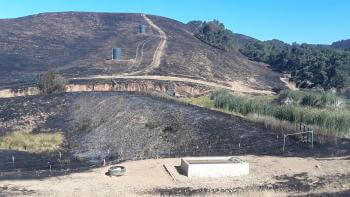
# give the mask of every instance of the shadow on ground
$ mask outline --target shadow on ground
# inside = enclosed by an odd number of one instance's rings
[[[335,192],[331,192],[317,193],[312,193],[304,195],[298,195],[294,197],[349,197],[350,195],[350,190],[346,190],[346,191]]]
[[[12,180],[19,179],[17,180],[32,179],[39,179],[47,177],[58,176],[69,174],[75,172],[82,172],[98,166],[98,164],[92,165],[88,163],[74,159],[64,153],[38,154],[21,151],[9,150],[0,150],[0,180]]]
[[[343,175],[327,176],[317,177],[316,181],[311,180],[306,173],[301,173],[299,174],[295,174],[291,176],[286,175],[274,177],[276,183],[272,184],[267,184],[251,186],[247,187],[225,188],[196,188],[188,187],[162,188],[158,188],[148,191],[141,193],[146,195],[173,196],[202,196],[214,194],[219,195],[221,194],[224,195],[238,194],[242,192],[253,191],[272,191],[276,192],[281,191],[288,193],[295,193],[293,194],[301,193],[300,197],[303,196],[323,196],[347,196],[350,194],[350,190],[342,191],[343,192],[325,193],[313,194],[312,192],[322,188],[323,187],[330,184],[340,188],[337,190],[341,190],[341,183],[350,180],[350,174]]]

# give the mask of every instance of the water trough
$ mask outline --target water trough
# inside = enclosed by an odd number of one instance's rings
[[[205,177],[209,178],[224,177],[233,177],[247,175],[249,174],[249,163],[245,162],[240,159],[236,157],[229,156],[227,157],[190,157],[181,159],[181,168],[185,173],[189,177]]]

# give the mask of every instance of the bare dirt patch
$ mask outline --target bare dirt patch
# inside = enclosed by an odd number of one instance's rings
[[[341,194],[350,190],[350,160],[344,157],[328,158],[311,158],[289,157],[263,156],[253,156],[249,155],[239,157],[250,163],[250,175],[235,178],[213,179],[189,179],[183,175],[179,175],[181,181],[174,181],[164,167],[165,164],[175,166],[180,165],[180,159],[157,159],[125,162],[120,164],[127,168],[127,172],[126,176],[118,177],[109,177],[105,175],[109,166],[91,170],[87,172],[77,173],[59,177],[53,177],[40,180],[30,180],[2,181],[1,185],[5,186],[10,192],[12,188],[25,188],[26,191],[32,191],[31,195],[36,196],[120,196],[224,196],[233,194],[240,195],[242,191],[247,192],[242,196],[248,196],[250,192],[262,196],[285,196],[290,195],[301,196],[313,193],[320,194],[325,193],[332,194]]]
[[[73,80],[77,80],[98,79],[149,79],[163,81],[169,81],[188,82],[203,85],[216,88],[229,90],[231,91],[243,93],[253,93],[269,95],[273,94],[273,91],[266,90],[262,90],[254,89],[245,84],[241,81],[225,82],[229,84],[228,86],[222,84],[222,82],[212,82],[203,80],[187,78],[186,77],[168,76],[158,76],[154,75],[148,76],[136,76],[114,75],[97,75],[95,76],[84,77],[78,78],[73,78]]]
[[[283,83],[291,90],[295,90],[293,91],[298,90],[299,90],[296,86],[296,84],[291,82],[290,82],[288,78],[280,78]]]

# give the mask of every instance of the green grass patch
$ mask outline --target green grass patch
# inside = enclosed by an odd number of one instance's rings
[[[207,96],[200,96],[202,97],[192,98],[186,98],[182,99],[183,102],[188,103],[190,104],[199,106],[207,108],[214,108],[214,101]]]
[[[0,149],[14,150],[30,152],[34,153],[51,152],[55,151],[60,149],[64,139],[62,134],[60,133],[44,133],[34,134],[30,132],[16,131],[18,132],[13,132],[1,137],[0,138]]]

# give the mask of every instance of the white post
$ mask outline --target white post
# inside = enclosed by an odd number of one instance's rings
[[[15,168],[15,158],[16,157],[12,156],[12,160],[13,168]]]

